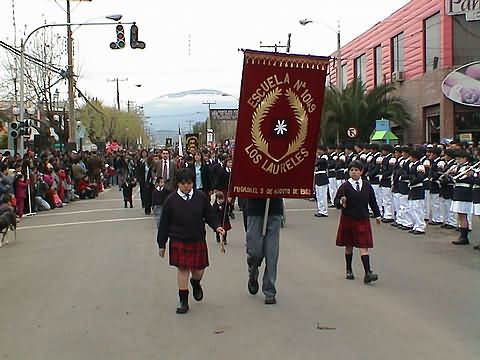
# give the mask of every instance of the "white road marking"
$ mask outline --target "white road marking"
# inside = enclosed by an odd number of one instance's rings
[[[113,219],[102,220],[88,221],[79,222],[63,223],[53,224],[41,225],[18,227],[17,230],[26,230],[46,228],[53,227],[65,226],[84,225],[88,224],[107,223],[117,222],[130,221],[135,221],[146,220],[153,221],[151,217],[146,216],[144,217],[133,218]]]
[[[127,210],[123,207],[119,208],[117,208],[99,209],[83,210],[68,212],[50,212],[43,214],[38,215],[35,217],[48,217],[65,215],[69,215],[87,213],[103,212],[114,211],[118,211]]]

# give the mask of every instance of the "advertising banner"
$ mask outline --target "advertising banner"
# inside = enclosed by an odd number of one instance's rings
[[[447,75],[442,84],[442,91],[445,96],[451,100],[457,103],[468,106],[480,107],[480,60],[463,66]]]
[[[313,177],[317,140],[323,105],[325,81],[329,58],[312,56],[286,54],[244,50],[244,60],[240,102],[236,133],[231,185],[232,196],[264,198],[308,198],[312,196]]]

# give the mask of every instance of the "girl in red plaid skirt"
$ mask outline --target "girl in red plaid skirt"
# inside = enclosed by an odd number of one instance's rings
[[[157,241],[159,248],[159,255],[163,258],[165,254],[165,246],[169,239],[169,259],[170,265],[177,267],[177,280],[179,291],[180,304],[176,311],[179,315],[189,311],[188,298],[189,294],[188,285],[190,273],[193,296],[196,301],[201,301],[203,297],[203,290],[200,284],[205,268],[209,265],[206,239],[205,222],[218,233],[224,235],[225,231],[220,225],[209,201],[203,192],[194,190],[193,185],[194,173],[189,169],[184,168],[177,171],[176,176],[177,191],[169,195],[165,201],[158,230]]]
[[[346,275],[346,279],[350,280],[354,279],[352,268],[353,248],[359,248],[365,272],[364,283],[367,284],[378,279],[378,275],[371,272],[368,249],[373,248],[373,240],[369,217],[368,205],[371,208],[378,224],[381,224],[381,216],[372,186],[364,179],[362,179],[363,169],[363,164],[358,161],[353,161],[349,166],[349,174],[350,178],[338,188],[335,198],[335,204],[342,212],[337,233],[336,245],[345,247]]]

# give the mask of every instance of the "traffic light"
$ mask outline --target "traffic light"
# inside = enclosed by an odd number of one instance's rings
[[[15,139],[16,138],[20,135],[20,126],[18,122],[11,122],[13,123],[9,123],[9,135],[13,138]]]
[[[27,119],[22,123],[20,121],[19,126],[20,129],[19,134],[24,136],[26,137],[30,137],[30,123],[31,121]]]
[[[113,49],[120,49],[125,47],[125,36],[124,29],[123,25],[120,25],[120,24],[116,26],[116,34],[117,38],[116,42],[111,42],[110,44],[110,48]]]
[[[146,45],[145,42],[141,41],[138,40],[138,28],[134,23],[131,27],[130,32],[130,45],[132,49],[144,49]]]

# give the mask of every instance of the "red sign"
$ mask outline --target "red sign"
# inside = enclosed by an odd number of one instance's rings
[[[358,137],[358,129],[354,127],[351,127],[347,129],[347,136],[352,139],[354,139]]]
[[[312,196],[313,176],[317,139],[323,104],[325,79],[329,58],[299,55],[273,53],[245,50],[242,83],[233,162],[231,191],[234,196],[264,198],[308,198]]]

